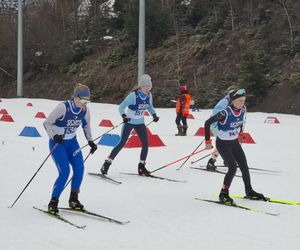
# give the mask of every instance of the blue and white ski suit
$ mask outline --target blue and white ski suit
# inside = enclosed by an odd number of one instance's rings
[[[134,128],[138,135],[142,145],[142,148],[140,156],[140,161],[145,161],[147,157],[148,151],[148,137],[146,127],[144,123],[144,114],[147,109],[151,115],[156,114],[153,106],[152,95],[151,93],[147,94],[138,89],[130,93],[119,106],[119,111],[120,115],[125,114],[131,120],[124,124],[122,129],[121,138],[120,142],[116,145],[108,157],[113,160],[123,147],[125,144],[132,130]]]
[[[58,145],[51,155],[56,165],[59,175],[54,184],[52,193],[52,197],[59,198],[68,179],[70,168],[69,164],[71,164],[73,172],[73,176],[71,184],[71,189],[78,192],[80,188],[83,177],[84,170],[84,166],[82,153],[76,137],[76,130],[81,124],[87,141],[92,141],[92,138],[90,124],[90,113],[88,109],[89,108],[83,109],[76,107],[73,99],[72,99],[59,104],[50,114],[46,119],[44,123],[44,126],[49,137],[49,146],[50,150],[54,147],[56,143],[52,138],[56,135],[64,135],[63,143]]]

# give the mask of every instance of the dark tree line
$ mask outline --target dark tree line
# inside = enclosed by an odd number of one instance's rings
[[[265,76],[270,73],[272,61],[279,55],[291,56],[300,51],[299,15],[300,7],[300,2],[295,0],[146,0],[146,48],[152,49],[163,45],[168,38],[175,37],[177,58],[174,62],[176,69],[173,77],[178,81],[187,79],[181,56],[184,45],[189,37],[198,35],[210,39],[221,37],[225,32],[236,34],[243,29],[247,29],[249,39],[244,46],[236,46],[233,50],[239,50],[240,56],[236,68],[240,71],[239,75],[227,77],[230,81],[235,80],[245,81],[250,84],[249,88],[262,89],[271,82]],[[110,47],[109,52],[104,54],[109,60],[106,67],[114,67],[121,64],[136,53],[138,40],[138,22],[139,0],[117,0],[111,5],[111,1],[103,0],[24,0],[24,71],[28,78],[39,73],[50,73],[58,70],[63,73],[70,71],[70,66],[79,63],[87,56],[97,50],[105,50],[104,38],[112,35],[116,46]],[[0,81],[5,82],[13,81],[16,77],[17,35],[17,1],[0,0]],[[193,47],[196,58],[203,59],[207,53],[212,53],[205,44],[199,43]]]

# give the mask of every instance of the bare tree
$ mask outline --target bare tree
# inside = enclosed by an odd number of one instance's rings
[[[218,21],[218,16],[216,6],[215,0],[212,1],[213,7],[213,11],[215,19],[216,24]]]
[[[232,31],[236,30],[235,29],[234,19],[234,15],[233,8],[231,0],[228,0],[230,9],[231,24]]]
[[[253,0],[248,0],[248,4],[249,14],[249,25],[252,26],[253,26]]]
[[[176,22],[176,30],[177,46],[177,74],[178,82],[180,81],[181,77],[181,73],[180,58],[180,31],[178,22]]]
[[[291,20],[291,17],[288,11],[286,3],[287,3],[287,0],[279,0],[279,1],[282,5],[285,13],[287,17],[287,20],[289,25],[290,41],[290,47],[292,50],[293,46],[293,28]]]
[[[61,0],[60,3],[60,7],[61,15],[62,25],[64,37],[66,40],[66,31],[65,18],[65,14],[63,6],[63,0]]]

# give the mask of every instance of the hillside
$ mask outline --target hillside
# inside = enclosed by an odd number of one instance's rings
[[[154,84],[153,90],[155,105],[159,107],[171,107],[175,105],[169,101],[176,97],[178,82],[183,82],[188,84],[196,106],[200,108],[211,108],[223,95],[226,88],[231,85],[237,83],[248,90],[248,107],[253,111],[277,112],[281,113],[300,114],[300,37],[298,29],[300,19],[296,14],[300,7],[299,2],[291,0],[274,4],[270,0],[260,4],[252,0],[253,7],[250,12],[249,6],[232,0],[233,6],[226,6],[221,0],[215,15],[219,15],[217,21],[211,19],[210,5],[206,6],[207,10],[199,21],[193,23],[185,20],[192,17],[185,14],[186,18],[183,22],[183,14],[176,20],[182,24],[178,29],[159,41],[151,43],[150,38],[156,35],[154,27],[148,35],[146,55],[146,72],[152,76]],[[35,48],[35,44],[25,46],[25,64],[24,97],[49,98],[61,100],[69,97],[76,82],[82,82],[91,86],[94,102],[119,103],[137,82],[137,49],[133,42],[128,39],[131,30],[126,30],[126,24],[121,31],[126,31],[127,37],[117,32],[112,40],[92,40],[88,45],[72,43],[73,53],[66,51],[68,44],[63,40],[59,41],[59,32],[51,37],[44,30],[44,44],[52,39],[47,52],[40,57],[30,55]],[[3,76],[4,72],[0,71],[0,97],[16,97],[16,86],[15,77]],[[196,8],[197,1],[191,1],[190,6],[184,8]],[[230,7],[235,15],[229,15],[226,9]],[[148,26],[155,25],[152,18]]]
[[[77,68],[65,74],[58,71],[40,75],[33,79],[25,77],[24,90],[25,97],[42,98],[51,98],[61,100],[68,98],[72,92],[73,87],[75,82],[80,81],[89,84],[92,89],[94,102],[119,103],[136,83],[137,65],[137,60],[135,56],[129,62],[111,69],[99,66],[99,54],[96,52],[86,58],[79,64],[75,66]],[[198,36],[193,36],[184,41],[180,53],[180,60],[186,81],[190,86],[191,92],[197,106],[201,108],[211,108],[217,99],[221,97],[226,86],[230,86],[230,81],[222,78],[230,73],[232,78],[236,78],[237,72],[236,66],[239,56],[239,46],[235,36],[229,37],[230,41],[228,44],[237,46],[229,53],[227,48],[217,47],[223,42],[216,39],[216,42],[204,39]],[[265,98],[263,98],[256,104],[250,108],[254,111],[276,112],[283,113],[300,114],[300,91],[290,82],[291,69],[300,69],[300,63],[297,53],[292,60],[288,58],[280,64],[274,66],[269,77],[273,81],[272,85],[268,87]],[[176,59],[177,61],[176,44],[174,39],[170,38],[163,46],[158,48],[147,51],[146,58],[146,72],[152,76],[154,84],[153,93],[155,97],[155,104],[160,107],[171,107],[174,105],[170,102],[177,94],[177,79],[172,78],[177,66]],[[1,92],[4,93],[3,97],[15,97],[16,93],[16,84],[8,85],[1,83]],[[207,48],[207,53],[199,58],[195,55],[194,48],[196,42]],[[224,40],[229,38],[223,37]]]

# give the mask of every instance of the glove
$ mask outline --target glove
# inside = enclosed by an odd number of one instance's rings
[[[126,123],[130,121],[132,119],[130,118],[129,118],[125,115],[127,114],[122,114],[123,122]]]
[[[154,122],[158,122],[159,121],[159,117],[155,114],[151,115],[153,116],[153,120]]]
[[[97,149],[97,145],[92,141],[88,141],[88,143],[91,149],[90,148],[90,153],[93,154]]]
[[[63,135],[59,135],[57,134],[55,135],[54,135],[53,139],[56,143],[61,144],[62,144],[63,140]]]
[[[206,140],[205,143],[205,149],[209,149],[213,148],[212,143],[211,145],[211,140]]]

